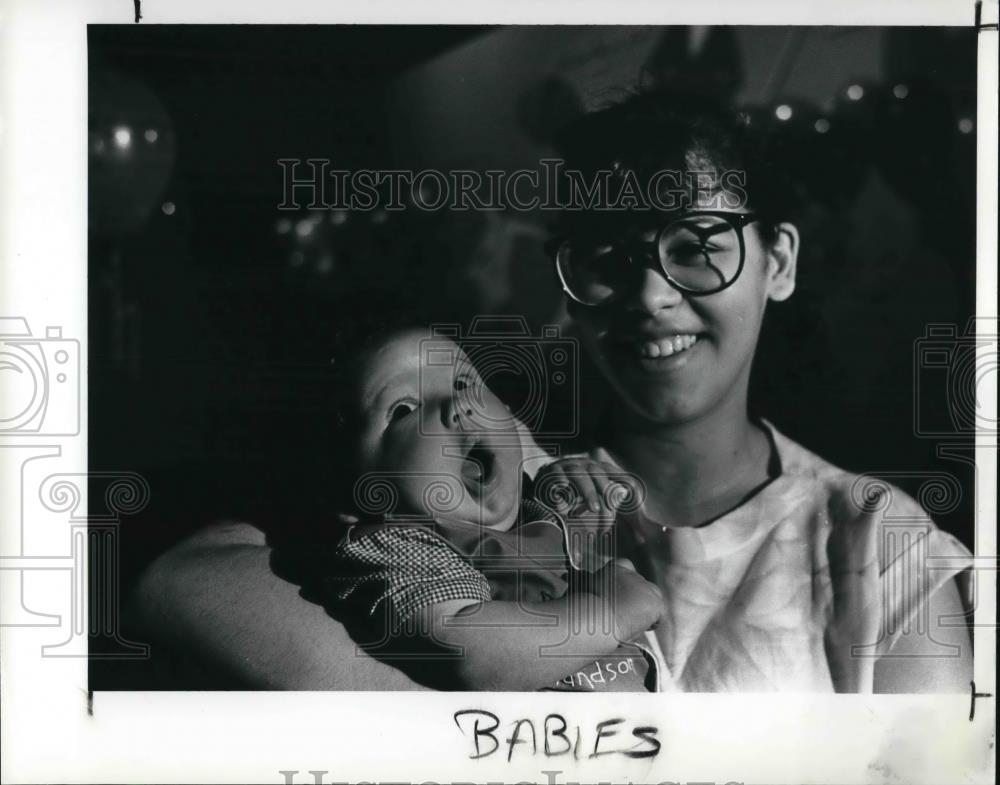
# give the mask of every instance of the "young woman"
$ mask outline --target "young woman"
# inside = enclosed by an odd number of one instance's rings
[[[645,574],[663,588],[668,622],[657,628],[662,654],[678,688],[691,691],[884,691],[965,690],[970,676],[971,650],[955,575],[967,563],[968,551],[954,538],[937,529],[919,506],[898,489],[836,469],[748,413],[749,379],[766,305],[793,295],[800,235],[786,219],[788,202],[759,139],[741,118],[696,101],[652,94],[638,97],[584,119],[566,138],[567,167],[590,177],[609,170],[613,185],[668,183],[673,209],[566,213],[556,256],[558,271],[582,342],[617,396],[593,438],[591,456],[631,472],[644,481],[648,494],[641,512],[616,526],[623,547]],[[947,557],[952,571],[930,570],[927,557]]]
[[[783,197],[749,128],[738,118],[688,99],[646,94],[582,119],[563,139],[568,166],[589,178],[607,171],[609,192],[636,184],[657,203],[653,208],[567,210],[560,223],[554,259],[582,343],[613,391],[613,403],[590,438],[590,456],[637,475],[647,490],[642,510],[616,523],[620,547],[663,592],[667,609],[657,632],[660,659],[672,688],[690,691],[774,691],[906,692],[967,690],[972,650],[956,576],[968,562],[968,550],[934,526],[917,504],[891,485],[872,486],[811,454],[748,412],[750,374],[766,304],[788,298],[794,292],[799,235],[784,213]],[[398,670],[359,654],[342,627],[269,570],[270,552],[260,531],[243,524],[214,527],[161,557],[147,573],[139,594],[146,621],[164,642],[213,662],[250,685],[281,688],[402,689],[416,686]],[[929,569],[928,557],[946,557],[947,569]]]

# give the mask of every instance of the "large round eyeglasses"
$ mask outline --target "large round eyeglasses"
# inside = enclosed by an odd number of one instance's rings
[[[756,219],[753,213],[737,213],[721,211],[699,211],[684,213],[657,230],[652,230],[627,239],[606,239],[597,234],[588,237],[586,233],[559,242],[555,255],[556,269],[564,290],[574,301],[591,306],[606,304],[630,286],[637,270],[652,267],[662,273],[668,282],[677,289],[691,296],[702,296],[716,293],[733,284],[742,272],[746,253],[743,228]]]

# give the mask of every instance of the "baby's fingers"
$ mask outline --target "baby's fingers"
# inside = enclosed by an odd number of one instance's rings
[[[559,462],[553,470],[553,475],[558,473],[560,486],[558,492],[569,500],[566,511],[578,511],[587,510],[597,513],[601,508],[602,497],[600,486],[596,485],[590,469],[590,463],[571,459]]]
[[[617,479],[619,472],[614,466],[589,460],[582,460],[573,466],[570,474],[574,481],[575,486],[581,494],[588,510],[593,513],[604,513],[602,522],[613,519],[613,513],[623,495],[627,495],[627,491]],[[610,517],[605,514],[611,512]]]
[[[603,490],[599,478],[590,472],[581,470],[572,474],[571,479],[582,500],[583,505],[592,513],[601,512],[603,500]]]
[[[553,464],[546,468],[538,477],[535,491],[538,499],[561,514],[566,514],[580,502],[580,495],[571,481],[567,476],[561,464]]]
[[[587,469],[592,483],[598,495],[601,508],[605,510],[614,510],[616,506],[616,484],[613,478],[607,469],[600,464],[594,463]],[[591,508],[594,512],[598,511]]]

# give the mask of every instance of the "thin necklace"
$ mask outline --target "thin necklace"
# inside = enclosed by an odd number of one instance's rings
[[[663,534],[677,528],[690,528],[694,529],[706,527],[737,509],[759,493],[772,482],[780,471],[771,472],[771,467],[776,463],[777,455],[777,449],[770,430],[762,424],[759,428],[764,432],[765,438],[766,464],[766,477],[762,482],[754,486],[735,503],[725,510],[701,523],[688,527],[676,527],[665,524],[658,523],[649,517],[641,507],[635,511],[638,522]],[[737,478],[742,478],[754,467],[758,464],[760,458],[756,457],[752,460],[745,463]],[[624,467],[620,459],[610,449],[604,448],[608,454],[617,465]]]

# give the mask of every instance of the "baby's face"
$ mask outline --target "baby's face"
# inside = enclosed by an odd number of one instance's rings
[[[505,532],[514,525],[518,511],[522,452],[515,420],[505,406],[487,387],[459,347],[452,344],[457,362],[446,365],[422,363],[421,341],[429,338],[425,332],[413,330],[397,333],[380,342],[363,357],[358,367],[357,403],[360,414],[359,442],[361,473],[375,472],[389,476],[399,495],[398,512],[467,521]],[[441,338],[434,338],[435,349],[442,345]]]

